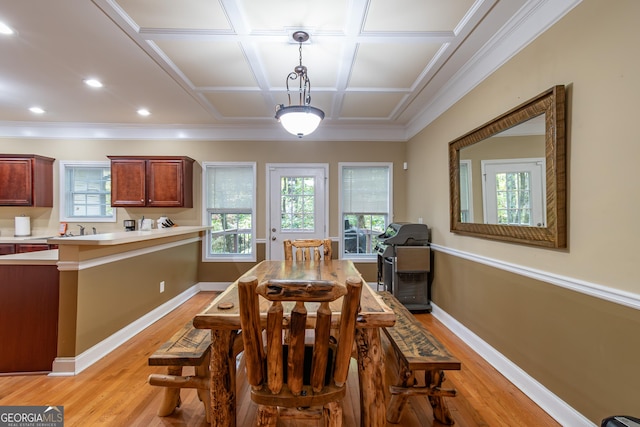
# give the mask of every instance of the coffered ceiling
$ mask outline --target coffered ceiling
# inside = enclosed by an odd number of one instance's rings
[[[287,104],[286,77],[299,62],[299,47],[290,36],[295,30],[307,30],[311,39],[302,46],[302,59],[312,83],[311,104],[327,114],[319,129],[304,139],[339,140],[408,140],[575,5],[579,0],[97,0],[0,0],[0,20],[14,29],[15,35],[0,37],[0,136],[56,138],[175,138],[229,140],[273,140],[294,139],[274,120],[275,104]],[[82,83],[84,78],[99,78],[105,87],[93,90]],[[35,104],[46,111],[36,117],[27,109]],[[144,106],[152,115],[140,117],[135,111]]]

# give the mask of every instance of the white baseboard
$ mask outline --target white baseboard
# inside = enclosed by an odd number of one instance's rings
[[[231,284],[228,282],[201,282],[200,281],[199,286],[200,291],[223,291],[227,289],[227,287]]]
[[[200,291],[200,284],[196,284],[172,299],[161,305],[94,346],[79,355],[72,357],[58,357],[54,360],[50,376],[72,376],[81,372],[108,354],[143,330],[147,327],[173,310],[182,304]]]
[[[478,336],[432,302],[432,314],[457,336],[461,339],[490,364],[537,404],[546,412],[563,426],[576,426],[595,427],[597,426],[537,381]]]

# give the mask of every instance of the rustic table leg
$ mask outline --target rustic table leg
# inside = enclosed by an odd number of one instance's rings
[[[168,387],[164,387],[163,397],[159,408],[157,412],[157,415],[162,417],[167,416],[173,413],[175,409],[181,405],[180,392],[180,388]],[[167,374],[170,375],[180,376],[182,373],[182,366],[169,366],[167,369]]]
[[[380,338],[380,333],[378,328],[356,328],[356,341],[358,349],[358,371],[360,390],[361,418],[360,427],[382,427],[386,426],[386,412],[384,390],[384,374],[383,355]]]
[[[211,348],[210,371],[211,421],[211,426],[230,427],[236,427],[236,401],[235,360],[233,356],[233,338],[236,334],[236,331],[224,330],[212,330]]]

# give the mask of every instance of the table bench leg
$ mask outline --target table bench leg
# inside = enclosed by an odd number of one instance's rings
[[[158,416],[164,417],[172,414],[176,408],[180,407],[181,403],[180,392],[180,388],[164,387],[163,398],[157,413]],[[178,376],[182,375],[182,366],[169,366],[167,369],[167,375],[173,375]]]
[[[360,427],[382,427],[386,426],[386,408],[384,404],[379,404],[384,401],[384,376],[383,353],[380,338],[380,333],[378,328],[356,328],[356,342],[358,349],[358,373],[360,389],[361,417]]]
[[[387,420],[391,423],[395,424],[399,423],[402,412],[409,398],[409,393],[392,393],[387,410]],[[415,377],[412,371],[403,366],[400,366],[400,371],[398,375],[398,383],[396,384],[396,388],[407,390],[415,384]]]
[[[442,395],[432,395],[428,397],[433,410],[434,418],[444,424],[450,425],[454,424],[454,420]],[[425,382],[430,389],[439,391],[444,394],[451,393],[455,396],[455,390],[444,390],[440,388],[445,378],[444,370],[433,370],[431,371],[425,371]]]
[[[236,368],[233,345],[235,336],[237,336],[237,331],[223,330],[212,330],[210,368],[210,409],[211,427],[236,427]]]
[[[391,397],[387,411],[387,420],[391,423],[395,424],[399,423],[402,412],[410,396],[427,396],[428,399],[433,409],[434,418],[443,424],[450,425],[454,424],[453,418],[443,397],[455,397],[457,392],[453,389],[442,389],[441,386],[444,379],[444,371],[440,370],[428,370],[424,372],[425,386],[416,387],[416,379],[414,373],[406,367],[401,367],[400,370],[398,383],[394,386],[390,387]]]
[[[207,424],[211,422],[211,407],[210,392],[208,388],[206,389],[198,388],[197,393],[199,400],[204,403]],[[195,373],[196,377],[210,379],[210,362],[207,358],[202,365],[195,367]]]

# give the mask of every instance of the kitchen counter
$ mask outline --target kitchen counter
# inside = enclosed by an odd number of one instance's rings
[[[51,234],[47,234],[43,236],[24,236],[18,237],[7,235],[2,234],[0,237],[0,244],[18,244],[22,243],[39,244],[47,244],[47,239],[51,237]]]
[[[42,236],[25,236],[17,237],[9,235],[0,235],[0,244],[18,244],[22,243],[37,244],[50,244],[97,245],[114,245],[155,239],[191,233],[208,229],[210,227],[204,226],[178,226],[169,228],[155,229],[144,231],[140,230],[93,234],[68,236],[54,236],[51,234],[46,234]]]
[[[57,248],[52,250],[47,250],[32,252],[14,254],[4,255],[0,256],[0,265],[56,265],[58,260],[58,252]],[[46,244],[46,241],[42,242]]]
[[[99,246],[118,245],[138,242],[142,242],[155,239],[159,239],[193,233],[206,230],[211,227],[203,226],[180,226],[168,228],[154,229],[146,231],[127,231],[86,235],[82,236],[58,237],[47,238],[44,243],[59,245]]]

